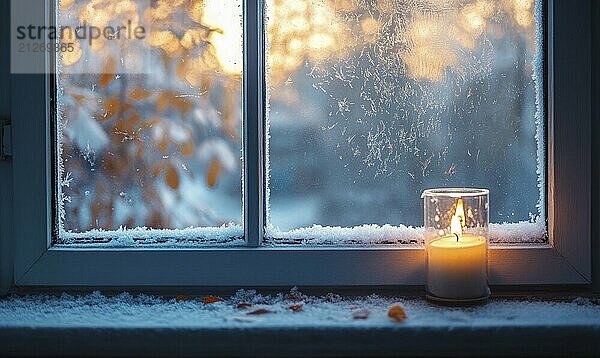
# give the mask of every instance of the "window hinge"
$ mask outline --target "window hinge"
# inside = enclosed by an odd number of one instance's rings
[[[0,160],[6,160],[12,157],[12,130],[11,132],[12,127],[10,121],[0,121]]]

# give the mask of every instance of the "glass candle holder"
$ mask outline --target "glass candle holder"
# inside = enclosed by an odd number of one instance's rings
[[[485,302],[490,294],[487,276],[489,221],[489,191],[484,189],[456,188],[426,189],[422,196],[424,203],[424,230],[425,236],[427,279],[426,288],[428,300],[443,304],[476,304]]]

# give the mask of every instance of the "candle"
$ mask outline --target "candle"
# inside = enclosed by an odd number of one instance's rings
[[[435,301],[448,302],[474,303],[486,299],[489,294],[487,279],[487,266],[488,194],[487,190],[473,189],[433,189],[424,192],[425,206],[425,221],[427,268],[427,290],[428,298]]]
[[[430,242],[428,250],[428,289],[430,293],[438,297],[459,299],[464,298],[475,298],[485,296],[487,291],[486,237],[466,234],[457,239],[455,235],[441,237],[440,239]]]

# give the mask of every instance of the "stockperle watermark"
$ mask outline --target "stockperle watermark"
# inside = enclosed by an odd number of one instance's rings
[[[123,39],[130,40],[144,40],[146,37],[146,29],[142,26],[138,24],[134,25],[132,20],[128,20],[126,25],[109,26],[100,27],[86,24],[86,23],[75,27],[66,25],[62,26],[42,26],[30,24],[26,26],[22,25],[16,28],[18,40],[60,40],[61,43],[69,44],[73,44],[72,40],[86,41],[92,47],[93,41],[102,39],[107,40],[119,40]]]
[[[65,2],[55,1],[55,6],[49,8],[47,0],[11,0],[11,72],[17,74],[51,73],[57,71],[64,73],[101,73],[106,70],[102,65],[109,58],[116,59],[119,64],[119,73],[150,73],[153,67],[148,51],[147,40],[152,30],[148,24],[144,22],[143,11],[151,7],[151,0],[128,0],[126,6],[119,2],[108,0],[94,3],[90,1],[70,1],[68,10],[61,8]]]
[[[16,51],[20,53],[42,53],[46,52],[65,53],[71,53],[75,52],[82,42],[86,42],[89,47],[93,47],[94,41],[104,40],[109,41],[132,40],[142,40],[146,39],[146,28],[140,25],[134,25],[132,20],[128,20],[126,25],[108,26],[101,27],[85,24],[77,26],[59,26],[21,25],[16,28],[16,39],[20,41],[17,45]]]

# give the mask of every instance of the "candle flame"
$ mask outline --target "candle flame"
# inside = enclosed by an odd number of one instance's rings
[[[462,235],[462,229],[465,225],[465,217],[463,203],[462,199],[458,199],[456,206],[455,214],[452,216],[450,228],[451,234],[457,235],[457,241]]]

